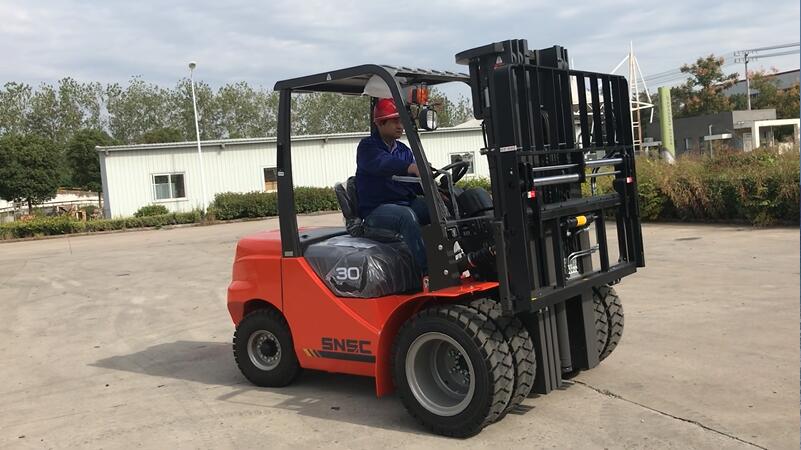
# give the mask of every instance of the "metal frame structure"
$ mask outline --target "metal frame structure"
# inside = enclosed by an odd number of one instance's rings
[[[538,360],[537,391],[546,393],[560,384],[562,370],[574,368],[592,368],[598,361],[594,349],[594,320],[591,288],[612,282],[634,272],[645,264],[638,205],[634,156],[629,109],[628,86],[624,77],[569,69],[567,51],[558,46],[530,52],[526,40],[509,40],[473,49],[456,55],[457,62],[470,65],[474,117],[484,120],[487,145],[483,152],[488,158],[492,182],[494,210],[492,225],[496,249],[500,300],[505,310],[514,313],[533,313],[528,319],[532,326]],[[569,219],[579,215],[594,215],[601,268],[592,270],[588,235],[566,237]],[[614,176],[615,194],[582,198],[580,185],[587,177]],[[613,211],[617,225],[620,261],[610,264],[606,233],[606,217]],[[581,278],[567,280],[564,263],[567,248],[577,251],[582,264]],[[578,120],[581,142],[576,142],[571,95],[571,80],[578,89]],[[586,160],[590,152],[603,152],[605,156],[598,160]],[[597,172],[600,166],[614,166],[612,172]]]
[[[650,109],[649,123],[653,123],[654,110],[651,95],[633,49],[633,42],[631,42],[629,52],[611,72],[614,74],[622,66],[624,62],[628,61],[628,73],[630,105],[630,109],[632,116],[631,126],[633,138],[633,145],[636,153],[641,151],[643,146],[643,138],[642,115],[641,111]],[[648,101],[644,102],[640,100],[640,84],[642,84],[643,90]]]
[[[281,81],[274,86],[279,93],[279,117],[277,141],[278,197],[283,257],[303,256],[299,239],[294,201],[291,160],[291,96],[293,92],[334,92],[356,95],[362,94],[366,83],[372,76],[378,76],[385,82],[397,105],[405,105],[399,78],[409,84],[424,82],[428,85],[450,82],[469,82],[468,75],[449,72],[376,65],[363,65],[344,69]],[[416,128],[411,116],[406,108],[399,107],[400,118],[420,172],[425,201],[432,219],[430,225],[425,226],[422,230],[432,267],[440,267],[437,262],[445,267],[442,271],[431,274],[430,285],[432,290],[456,285],[460,273],[453,258],[453,251],[448,252],[452,261],[446,264],[441,255],[446,243],[451,241],[447,233],[448,224],[447,213],[443,204],[437,201],[437,189]],[[453,249],[452,243],[448,248]]]

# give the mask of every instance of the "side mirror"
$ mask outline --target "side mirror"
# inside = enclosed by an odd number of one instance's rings
[[[438,126],[438,122],[437,115],[436,111],[427,107],[420,108],[420,111],[418,117],[418,122],[419,126],[426,130],[431,131],[436,130]]]

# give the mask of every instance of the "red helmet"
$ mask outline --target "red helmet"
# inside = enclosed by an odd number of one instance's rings
[[[393,99],[387,98],[382,98],[377,101],[373,111],[374,121],[385,120],[399,117],[399,114],[394,102]]]

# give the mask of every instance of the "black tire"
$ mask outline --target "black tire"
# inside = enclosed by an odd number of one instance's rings
[[[486,315],[465,305],[454,304],[431,307],[423,310],[408,320],[400,329],[394,343],[392,361],[394,382],[399,396],[408,412],[427,428],[436,434],[463,438],[475,435],[484,427],[499,418],[510,401],[514,387],[514,372],[511,354],[502,334]],[[461,385],[456,379],[459,374],[463,375]],[[448,360],[453,364],[445,374]]]
[[[510,348],[514,366],[514,389],[512,397],[504,413],[505,414],[519,405],[527,398],[532,389],[536,374],[536,360],[533,342],[528,331],[519,319],[514,316],[504,316],[500,305],[497,301],[485,298],[471,302],[470,306],[476,309],[490,318],[501,332]]]
[[[614,350],[619,343],[622,337],[624,326],[624,315],[622,305],[619,297],[613,288],[608,286],[601,286],[593,288],[593,298],[596,321],[596,334],[598,345],[599,362],[605,360]]]
[[[236,328],[233,340],[233,349],[235,361],[245,377],[255,385],[263,387],[281,387],[290,384],[300,374],[301,369],[294,350],[292,336],[286,320],[278,311],[271,309],[259,309],[246,315]]]

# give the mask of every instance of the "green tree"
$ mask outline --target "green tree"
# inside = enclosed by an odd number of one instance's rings
[[[82,129],[75,133],[69,142],[66,147],[66,158],[69,166],[72,172],[72,180],[78,187],[100,193],[102,189],[99,161],[98,155],[95,147],[113,145],[113,140],[106,132],[98,129]]]
[[[26,118],[31,107],[31,101],[33,94],[31,86],[23,83],[7,82],[0,92],[0,134],[13,133],[24,133],[26,130]]]
[[[678,108],[674,108],[674,117],[686,117],[732,110],[733,105],[729,97],[725,96],[723,91],[737,82],[737,74],[725,75],[722,71],[722,66],[725,58],[710,55],[699,59],[695,63],[690,65],[685,64],[680,68],[681,72],[691,75],[684,84],[671,89],[671,94]]]
[[[239,82],[234,84],[227,84],[219,89],[213,100],[214,116],[218,122],[216,126],[222,134],[221,138],[242,138],[275,135],[276,123],[277,94],[262,89],[258,90],[252,88],[245,82]]]
[[[780,100],[777,105],[777,117],[782,119],[787,118],[798,118],[799,114],[801,95],[801,87],[798,82],[796,84],[782,92]]]
[[[127,86],[116,84],[103,85],[97,82],[81,83],[67,76],[54,85],[42,84],[37,88],[18,83],[6,83],[0,91],[0,135],[7,133],[36,134],[51,140],[63,148],[76,132],[83,129],[103,129],[121,144],[193,140],[195,133],[190,81],[187,77],[179,81],[174,88],[163,88],[136,77],[131,78]],[[201,139],[239,138],[276,135],[278,93],[260,87],[254,88],[243,82],[225,84],[215,92],[206,82],[196,81],[196,93]],[[369,127],[369,97],[325,93],[293,95],[293,134],[316,134],[367,131]],[[432,103],[439,112],[441,126],[452,126],[463,122],[472,116],[469,99],[462,97],[452,101],[438,91],[432,91]],[[62,185],[72,184],[70,171],[63,169]]]
[[[61,144],[65,144],[75,132],[82,128],[84,120],[84,86],[71,78],[67,77],[58,81],[57,104],[56,108],[58,113],[56,129],[57,135],[55,141]]]
[[[59,186],[59,177],[60,153],[56,145],[48,139],[35,135],[6,134],[0,138],[0,199],[16,202],[25,201],[31,214],[33,205],[41,203],[55,197]]]
[[[170,102],[171,92],[154,84],[147,83],[138,77],[133,77],[125,89],[116,83],[107,86],[105,93],[109,118],[108,128],[112,136],[118,141],[125,143],[133,143],[140,142],[143,134],[149,131],[170,126],[170,118],[172,106]]]
[[[470,100],[460,94],[455,101],[450,100],[447,96],[433,88],[430,95],[431,98],[430,103],[437,112],[439,125],[441,127],[450,127],[458,125],[467,121],[473,118],[472,105]]]
[[[143,134],[139,142],[144,144],[161,143],[178,142],[185,141],[186,139],[182,132],[176,128],[164,127],[149,131]]]
[[[32,96],[30,110],[27,115],[26,120],[26,132],[38,135],[48,139],[54,142],[58,142],[60,137],[60,120],[58,97],[58,93],[52,86],[42,83]]]
[[[293,105],[293,132],[297,134],[320,134],[354,132],[369,132],[370,102],[369,97],[337,94],[333,93],[313,93],[309,94],[298,95],[297,101]]]
[[[799,86],[797,83],[789,88],[784,90],[778,88],[778,81],[775,76],[777,71],[774,69],[771,71],[757,71],[749,73],[751,94],[754,95],[752,99],[752,109],[776,109],[777,118],[781,119],[798,117],[799,111]],[[736,109],[747,109],[747,104],[746,94],[737,94],[731,97]]]
[[[105,114],[106,102],[106,89],[101,83],[95,82],[82,84],[78,87],[77,94],[77,105],[81,112],[81,128],[107,129],[108,125],[107,120],[107,114]]]
[[[169,108],[168,121],[170,127],[180,130],[184,136],[191,136],[194,140],[196,135],[190,78],[184,78],[178,82],[175,88],[169,92],[168,104]],[[207,83],[200,81],[195,81],[195,95],[197,103],[197,111],[200,136],[202,140],[219,139],[224,137],[223,129],[220,125],[220,114],[214,104],[215,97],[214,92]]]

